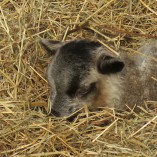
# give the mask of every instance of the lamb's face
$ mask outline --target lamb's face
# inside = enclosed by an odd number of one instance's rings
[[[42,39],[41,42],[50,55],[54,55],[53,59],[49,65],[47,72],[47,78],[49,83],[51,87],[51,93],[50,97],[51,103],[51,113],[57,116],[67,116],[71,114],[77,110],[83,107],[83,105],[96,106],[102,106],[105,102],[105,98],[107,94],[104,86],[105,76],[111,75],[115,73],[119,72],[123,69],[124,65],[122,61],[118,58],[111,56],[111,54],[104,49],[100,43],[91,41],[83,40],[77,40],[65,43],[57,42],[45,39]]]

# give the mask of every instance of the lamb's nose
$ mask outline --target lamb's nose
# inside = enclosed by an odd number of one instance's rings
[[[57,117],[60,117],[60,113],[54,110],[51,110],[51,114],[52,114]]]

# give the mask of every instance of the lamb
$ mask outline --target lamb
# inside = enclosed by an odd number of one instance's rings
[[[84,39],[79,39],[67,42],[63,42],[55,41],[47,39],[41,39],[41,43],[42,45],[48,53],[48,54],[54,56],[48,67],[47,72],[47,79],[51,88],[50,99],[50,113],[56,116],[60,117],[69,116],[77,110],[83,107],[85,104],[89,106],[89,108],[94,109],[100,107],[106,107],[113,108],[121,110],[125,110],[127,107],[132,108],[135,106],[140,106],[145,103],[143,102],[148,100],[157,101],[157,81],[152,79],[151,77],[157,78],[157,63],[155,58],[157,57],[157,40],[153,39],[146,42],[139,50],[139,51],[145,55],[140,54],[133,58],[127,56],[126,53],[121,55],[120,57],[115,55],[102,45],[98,42]],[[152,57],[145,57],[150,56]]]

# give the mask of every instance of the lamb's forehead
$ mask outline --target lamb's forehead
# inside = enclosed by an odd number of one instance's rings
[[[58,58],[56,59],[61,59],[66,62],[68,62],[68,64],[73,63],[71,64],[76,63],[81,63],[81,64],[90,62],[92,60],[92,56],[94,52],[97,48],[101,46],[100,43],[92,41],[82,40],[75,40],[70,42],[69,42],[64,45],[60,47],[58,55]]]

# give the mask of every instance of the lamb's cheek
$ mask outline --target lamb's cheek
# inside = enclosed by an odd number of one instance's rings
[[[106,107],[107,106],[106,102],[107,96],[104,91],[105,90],[99,91],[99,94],[96,95],[92,103],[92,107],[96,108],[99,107]]]
[[[92,98],[91,99],[90,104],[91,108],[104,107],[108,106],[107,105],[106,101],[107,99],[107,93],[106,89],[101,82],[98,82],[97,90],[95,92]]]

